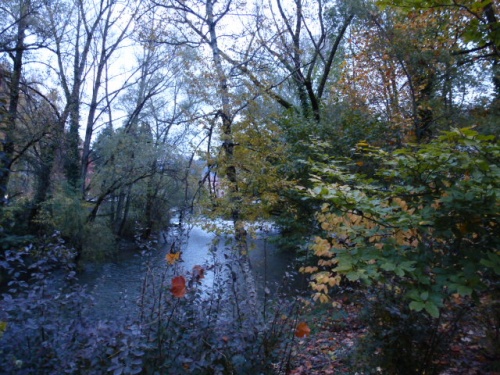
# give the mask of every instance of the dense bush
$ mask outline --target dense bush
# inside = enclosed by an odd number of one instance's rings
[[[447,310],[440,319],[436,319],[427,314],[411,310],[400,295],[396,295],[386,288],[376,288],[370,292],[359,317],[361,322],[368,328],[367,334],[360,338],[355,348],[350,355],[353,370],[365,374],[375,373],[416,375],[421,374],[438,374],[442,372],[445,363],[439,360],[446,357],[451,344],[458,333],[463,333],[463,324],[469,316],[471,309],[471,303],[466,303],[455,306],[449,305]]]
[[[331,287],[339,284],[343,278],[374,290],[384,290],[383,294],[377,293],[379,306],[373,310],[373,320],[380,323],[368,325],[373,337],[386,337],[381,341],[395,345],[383,345],[387,361],[379,365],[389,373],[399,373],[390,368],[400,368],[397,362],[406,361],[407,368],[416,368],[413,345],[426,346],[438,354],[437,346],[430,342],[439,318],[442,322],[455,317],[443,315],[443,311],[451,311],[457,297],[473,298],[478,304],[482,295],[498,296],[500,268],[500,232],[498,211],[500,192],[500,147],[493,136],[483,136],[470,129],[462,129],[445,133],[429,144],[411,146],[391,153],[385,152],[364,142],[357,144],[357,162],[339,160],[315,165],[314,188],[308,192],[315,199],[322,199],[324,203],[317,215],[323,234],[315,239],[312,247],[318,259],[317,266],[304,267],[304,271],[312,274],[312,286],[316,293],[315,298],[327,302]],[[394,350],[396,342],[404,342],[410,339],[406,350]],[[364,165],[379,165],[375,173],[364,170]],[[428,373],[429,367],[416,373]],[[392,351],[396,356],[391,355],[386,351]]]
[[[123,354],[122,347],[134,340],[131,346],[140,348],[140,330],[132,330],[119,322],[95,322],[87,315],[93,300],[76,281],[74,267],[75,251],[66,247],[61,237],[58,233],[36,246],[29,246],[21,250],[7,250],[0,265],[9,274],[8,290],[2,294],[0,320],[4,328],[0,338],[0,372],[10,374],[79,373],[102,374],[119,359],[126,364],[132,360],[132,356]]]

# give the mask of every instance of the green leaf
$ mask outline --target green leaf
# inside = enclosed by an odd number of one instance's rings
[[[335,272],[341,273],[345,273],[352,270],[352,264],[346,262],[341,264],[334,269]]]
[[[423,301],[427,301],[429,296],[429,294],[426,290],[426,292],[422,292],[420,295],[420,297]]]
[[[418,312],[422,311],[424,309],[425,305],[425,303],[424,302],[416,301],[412,301],[409,305],[410,309],[415,311]]]
[[[346,274],[346,278],[351,281],[356,281],[363,277],[361,276],[363,276],[364,273],[361,271],[358,271],[354,272],[350,272]]]
[[[384,270],[389,272],[390,271],[394,271],[396,269],[396,265],[392,263],[388,262],[385,263],[381,265],[381,267]]]
[[[462,285],[459,285],[457,288],[457,292],[462,296],[467,296],[471,295],[473,290],[470,287]]]
[[[402,277],[404,277],[405,273],[405,271],[401,268],[396,268],[394,272],[397,276]]]
[[[425,304],[425,309],[432,317],[437,318],[439,317],[439,309],[437,305],[429,301],[428,300]]]

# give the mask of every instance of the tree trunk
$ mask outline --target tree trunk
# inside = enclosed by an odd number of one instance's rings
[[[122,237],[124,231],[125,225],[127,221],[130,207],[131,195],[132,185],[129,185],[126,190],[127,190],[125,195],[124,193],[125,204],[122,217],[119,224],[118,230],[116,234],[120,237]]]
[[[222,147],[226,158],[225,174],[230,184],[229,193],[229,197],[232,210],[231,214],[235,233],[236,248],[240,256],[241,262],[241,267],[247,291],[248,302],[250,311],[257,312],[257,295],[255,279],[251,271],[250,262],[248,255],[247,233],[243,222],[241,218],[241,200],[238,196],[238,183],[237,172],[234,159],[234,145],[232,129],[233,116],[231,112],[230,98],[230,94],[227,77],[224,71],[222,60],[218,44],[218,37],[216,31],[217,22],[214,17],[213,5],[215,0],[207,0],[206,5],[206,20],[209,30],[209,42],[211,50],[218,83],[218,91],[221,102],[221,108],[218,112],[222,122],[223,143]]]
[[[12,166],[15,147],[13,136],[15,130],[18,113],[18,107],[20,96],[20,86],[22,74],[23,58],[25,47],[24,40],[25,42],[26,31],[28,26],[27,17],[29,13],[30,1],[20,3],[19,19],[17,23],[17,33],[15,50],[13,56],[13,68],[9,85],[9,99],[6,122],[5,138],[1,141],[2,146],[0,162],[0,202],[5,203],[8,192],[8,184],[10,177],[10,170]]]

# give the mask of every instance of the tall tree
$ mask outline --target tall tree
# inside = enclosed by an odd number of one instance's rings
[[[92,201],[96,202],[90,218],[92,222],[100,212],[110,213],[112,227],[116,235],[123,235],[129,222],[129,211],[135,208],[134,220],[141,224],[141,236],[146,239],[159,224],[168,225],[165,221],[168,215],[159,213],[162,208],[168,213],[170,203],[174,201],[165,195],[168,188],[176,178],[181,164],[172,148],[177,143],[171,134],[178,126],[181,135],[187,126],[184,112],[189,105],[180,105],[178,81],[184,76],[175,56],[183,48],[174,48],[168,45],[157,44],[153,37],[159,24],[153,12],[147,14],[137,26],[137,30],[133,37],[136,44],[135,55],[135,75],[120,97],[120,109],[126,113],[125,118],[120,122],[121,128],[113,131],[113,124],[117,122],[111,118],[110,112],[107,126],[95,143],[96,153],[89,159],[96,166],[93,176],[89,176],[87,186]],[[158,218],[154,217],[157,212]]]
[[[485,61],[489,62],[491,69],[491,79],[495,88],[495,102],[498,103],[500,96],[500,75],[499,71],[500,47],[500,24],[498,18],[499,6],[497,1],[468,0],[454,1],[441,1],[433,0],[429,1],[387,0],[379,0],[378,3],[384,7],[389,6],[394,7],[405,13],[417,11],[424,11],[440,13],[444,10],[453,12],[459,16],[461,31],[457,36],[462,42],[460,48],[454,51],[455,55],[466,56],[465,61]]]
[[[91,140],[101,115],[113,109],[109,107],[118,94],[110,93],[107,99],[103,97],[107,67],[126,39],[135,16],[137,7],[130,0],[124,3],[116,0],[63,0],[47,6],[45,11],[50,22],[50,30],[54,43],[53,51],[57,63],[56,72],[64,92],[65,106],[61,120],[63,126],[69,118],[67,152],[66,175],[71,186],[85,190],[85,182],[89,163]],[[79,152],[82,109],[82,99],[90,92],[84,139],[81,157]]]
[[[0,5],[0,10],[5,16],[0,23],[0,53],[5,53],[11,58],[11,71],[9,75],[2,73],[4,82],[6,82],[8,87],[8,102],[6,106],[7,110],[2,126],[2,131],[0,167],[0,187],[1,201],[3,202],[7,192],[8,184],[15,151],[14,133],[16,126],[16,122],[19,115],[19,102],[20,102],[24,60],[26,51],[39,48],[43,45],[43,41],[37,36],[37,13],[40,6],[39,2],[35,0],[9,0]],[[34,41],[26,42],[27,35],[33,36]]]
[[[335,60],[338,56],[342,46],[341,42],[358,9],[356,2],[332,2],[295,0],[291,3],[285,3],[281,0],[277,0],[269,5],[270,16],[266,23],[266,27],[259,28],[258,39],[273,63],[273,69],[277,66],[284,74],[283,81],[291,83],[292,91],[296,96],[288,99],[290,103],[299,103],[299,111],[304,118],[309,118],[319,122],[321,118],[321,105],[328,88]]]
[[[206,0],[196,1],[190,4],[180,0],[163,1],[152,1],[155,6],[166,9],[166,14],[177,29],[175,33],[170,35],[169,43],[188,45],[202,45],[207,47],[210,55],[211,74],[207,74],[215,85],[213,102],[214,106],[212,124],[217,124],[220,133],[222,156],[218,166],[220,175],[227,179],[228,187],[226,195],[233,226],[237,249],[241,260],[240,264],[247,291],[250,305],[255,307],[257,300],[256,286],[250,267],[247,244],[247,233],[242,212],[242,204],[238,172],[238,161],[235,155],[234,123],[237,115],[247,104],[243,98],[234,96],[237,77],[231,74],[233,66],[227,64],[228,54],[223,50],[224,42],[224,34],[219,31],[228,21],[229,16],[238,8],[238,4],[230,0],[219,2],[215,0]]]
[[[467,27],[467,16],[449,7],[409,12],[387,9],[383,12],[372,12],[367,22],[358,25],[350,31],[348,54],[343,70],[343,79],[338,87],[344,101],[352,103],[373,116],[378,116],[392,128],[392,137],[385,140],[394,145],[407,140],[420,141],[428,138],[437,129],[450,126],[451,120],[457,117],[470,100],[474,91],[487,91],[481,78],[485,76],[479,71],[478,66],[484,62],[463,58],[461,51],[463,43],[462,37]]]

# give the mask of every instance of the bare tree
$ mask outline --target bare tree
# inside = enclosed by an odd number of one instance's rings
[[[69,119],[66,172],[69,183],[76,188],[80,185],[82,192],[84,193],[90,155],[92,138],[97,125],[103,114],[112,110],[111,105],[118,96],[118,92],[128,85],[125,78],[125,84],[104,96],[105,89],[106,69],[114,56],[127,39],[136,16],[138,7],[135,2],[112,0],[63,0],[57,3],[48,5],[45,10],[50,22],[50,30],[54,43],[52,50],[56,58],[57,64],[56,71],[64,93],[65,103],[61,119],[62,127]],[[80,140],[81,116],[86,113],[85,135],[81,155],[79,150]],[[82,106],[87,92],[91,92],[88,99],[88,111],[84,112]]]
[[[299,112],[306,118],[312,118],[319,123],[321,117],[320,109],[334,65],[334,61],[339,52],[342,40],[355,15],[356,9],[354,3],[348,4],[341,1],[330,3],[325,3],[321,0],[295,0],[286,4],[281,0],[276,0],[269,5],[269,18],[266,22],[267,27],[258,29],[258,35],[261,45],[285,75],[285,82],[290,82],[299,104]],[[291,96],[288,101],[293,103],[298,102]]]

